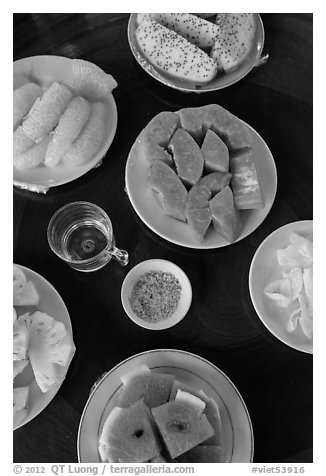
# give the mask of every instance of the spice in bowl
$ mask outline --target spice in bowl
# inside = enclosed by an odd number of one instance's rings
[[[129,300],[131,308],[137,317],[149,323],[156,323],[167,319],[172,316],[177,308],[181,295],[181,286],[179,281],[171,272],[161,271],[150,271],[143,274],[139,279],[134,286]]]

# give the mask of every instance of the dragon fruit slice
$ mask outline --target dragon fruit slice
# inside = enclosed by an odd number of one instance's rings
[[[197,83],[206,83],[212,80],[215,76],[218,70],[218,65],[216,61],[208,56],[205,52],[179,35],[174,31],[150,19],[145,19],[140,24],[135,33],[136,38],[140,49],[147,59],[157,68],[177,78]]]
[[[70,358],[74,352],[75,348],[72,340],[67,332],[65,327],[62,322],[57,321],[45,313],[38,311],[31,315],[24,315],[24,321],[29,331],[29,339],[28,354],[34,373],[35,379],[42,392],[47,392],[54,386],[64,380]],[[22,320],[22,316],[17,320]]]
[[[176,32],[190,42],[201,48],[210,47],[214,44],[214,41],[220,30],[220,26],[197,16],[193,14],[185,13],[139,13],[137,16],[137,21],[139,25],[144,19],[151,19]]]
[[[13,412],[14,426],[17,426],[26,417],[27,413],[27,409],[26,409],[29,392],[29,386],[26,386],[22,387],[18,387],[13,389]]]
[[[219,62],[225,71],[227,71],[239,65],[244,59],[249,52],[252,46],[253,39],[255,32],[255,26],[253,14],[249,13],[219,13],[216,18],[216,22],[219,28],[220,32],[217,37],[211,51],[211,56]]]

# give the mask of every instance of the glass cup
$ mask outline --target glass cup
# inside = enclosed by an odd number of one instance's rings
[[[105,266],[113,258],[117,260],[120,264],[124,266],[128,264],[129,257],[126,251],[118,249],[115,245],[115,240],[111,222],[107,214],[101,208],[94,204],[82,201],[78,201],[66,205],[59,209],[52,217],[49,223],[47,231],[47,236],[49,245],[53,252],[75,270],[86,272],[95,271]]]

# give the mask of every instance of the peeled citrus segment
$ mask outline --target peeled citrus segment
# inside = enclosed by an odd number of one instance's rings
[[[70,102],[66,109],[60,118],[59,122],[52,134],[47,148],[44,161],[46,166],[53,167],[57,165],[68,150],[76,138],[77,138],[88,119],[91,111],[91,106],[88,100],[81,97],[75,97]]]
[[[74,345],[63,323],[56,320],[44,313],[38,311],[33,314],[25,317],[25,321],[30,333],[29,342],[28,353],[36,381],[42,392],[46,392],[56,385],[63,381],[65,377],[69,360],[74,351]]]
[[[35,142],[26,135],[21,125],[14,131],[13,136],[13,154],[14,158],[24,153],[25,152],[34,145],[35,145]]]
[[[22,422],[23,420],[27,415],[27,408],[26,410],[29,393],[29,389],[28,385],[23,387],[18,387],[13,389],[13,412],[14,426],[16,426]]]
[[[76,94],[95,99],[104,99],[111,94],[112,90],[117,87],[117,83],[111,75],[106,73],[98,66],[85,60],[77,59],[73,59],[71,63],[72,73],[72,78],[69,84]]]
[[[51,132],[58,122],[65,109],[72,98],[72,92],[63,84],[56,82],[54,82],[44,93],[41,97],[36,100],[27,117],[23,122],[22,126],[25,133],[28,137],[36,142]]]
[[[35,101],[38,97],[42,95],[42,89],[36,84],[32,82],[28,82],[28,83],[14,90],[13,97],[13,128],[14,130],[17,126],[29,112]]]
[[[21,373],[22,373],[25,368],[28,364],[28,360],[26,359],[22,360],[14,360],[13,363],[13,378],[14,378]]]
[[[25,314],[14,321],[13,326],[13,360],[16,361],[23,360],[27,357],[27,353],[29,342],[29,330],[26,324],[25,320],[30,315]]]
[[[14,156],[13,162],[15,167],[20,170],[28,169],[36,167],[41,164],[44,160],[45,155],[48,145],[49,137],[45,137],[42,141],[33,145],[23,153],[19,155]]]
[[[89,119],[88,120],[76,139],[63,157],[62,162],[67,166],[73,168],[81,166],[85,164],[95,156],[103,143],[105,134],[107,119],[106,115],[107,115],[105,103],[97,102],[93,103]]]

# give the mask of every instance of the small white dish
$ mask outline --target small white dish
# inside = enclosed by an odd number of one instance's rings
[[[127,160],[125,172],[125,181],[127,193],[133,208],[144,223],[154,232],[164,239],[181,246],[196,249],[213,249],[231,245],[227,240],[210,227],[203,242],[199,242],[193,234],[188,224],[167,216],[163,211],[154,193],[148,185],[147,181],[148,171],[150,164],[141,151],[139,136],[132,147]],[[277,189],[277,172],[272,153],[263,139],[252,127],[245,123],[250,130],[253,138],[253,144],[252,148],[260,183],[265,201],[265,208],[253,210],[241,210],[242,231],[236,242],[242,240],[257,229],[267,216],[273,204]]]
[[[207,92],[216,91],[229,86],[237,82],[246,76],[254,67],[259,66],[264,45],[264,36],[265,38],[263,23],[258,13],[253,13],[256,30],[252,47],[248,55],[240,65],[229,72],[218,75],[206,84],[199,84],[191,83],[181,79],[175,78],[155,68],[144,56],[139,47],[135,36],[135,32],[138,26],[137,21],[137,13],[131,13],[128,24],[128,39],[130,48],[136,60],[139,64],[148,74],[161,83],[174,89],[185,92],[202,93]]]
[[[295,232],[304,237],[308,237],[313,231],[313,220],[300,221],[293,222],[279,228],[270,234],[261,244],[257,250],[252,260],[249,273],[249,287],[251,299],[254,307],[260,319],[267,329],[278,339],[285,344],[297,350],[312,354],[313,352],[313,344],[312,340],[305,336],[300,326],[293,332],[286,331],[286,325],[290,312],[287,308],[282,308],[274,301],[268,298],[264,292],[265,287],[271,282],[280,278],[280,266],[278,265],[276,253],[278,249],[285,248],[290,244],[289,239],[290,232]]]
[[[18,265],[24,272],[27,279],[33,282],[40,297],[40,303],[33,309],[46,313],[58,321],[62,322],[65,326],[69,335],[72,336],[72,327],[68,311],[61,297],[54,287],[43,277],[31,269]],[[27,407],[27,415],[18,425],[14,426],[14,430],[19,428],[27,423],[37,416],[41,412],[42,412],[55,396],[63,382],[56,384],[52,389],[45,393],[41,391],[36,382],[30,363],[24,371],[15,378],[14,387],[21,387],[26,385],[30,386]],[[18,317],[27,311],[28,307],[21,307],[17,306],[16,309]],[[67,365],[67,371],[74,354],[74,350],[71,354],[70,360]]]
[[[46,193],[49,188],[68,183],[80,177],[99,164],[106,154],[114,138],[117,126],[117,107],[113,95],[109,94],[103,101],[106,105],[107,111],[107,132],[100,148],[92,159],[83,166],[74,168],[70,168],[60,164],[52,168],[40,166],[24,170],[19,170],[13,167],[13,178],[14,184],[18,187],[41,192]],[[27,57],[13,62],[13,72],[27,75],[30,79],[36,81],[43,87],[47,87],[55,81],[59,81],[71,87],[70,74],[71,76],[70,58],[58,56],[44,55],[40,56]],[[92,102],[92,97],[84,96]]]
[[[185,351],[169,349],[158,349],[144,352],[130,357],[117,365],[98,380],[93,387],[81,417],[78,433],[77,444],[78,462],[83,463],[101,463],[98,451],[98,440],[105,420],[115,406],[119,390],[122,384],[121,377],[132,371],[144,363],[154,372],[172,374],[180,382],[191,388],[198,390],[202,389],[208,397],[213,398],[217,404],[220,412],[225,451],[225,461],[231,463],[248,463],[253,461],[254,443],[253,431],[249,414],[245,404],[240,394],[234,385],[225,374],[209,361],[197,355]]]
[[[182,269],[170,261],[159,259],[151,259],[140,263],[131,269],[124,279],[121,290],[121,299],[125,311],[131,320],[141,327],[152,330],[161,330],[169,328],[177,324],[184,318],[188,311],[192,300],[192,288],[189,279]],[[135,285],[142,275],[150,271],[162,271],[172,273],[178,280],[181,286],[181,296],[177,307],[173,314],[167,319],[154,323],[148,322],[138,317],[131,308],[130,301],[130,296]]]

